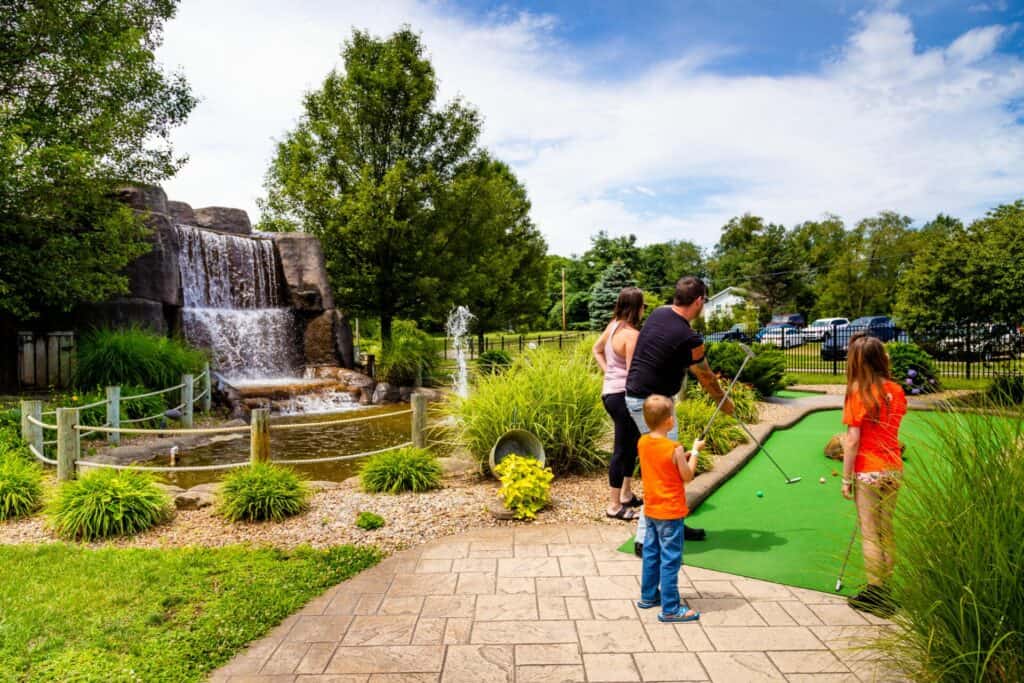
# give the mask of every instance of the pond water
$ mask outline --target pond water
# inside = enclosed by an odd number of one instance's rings
[[[272,418],[270,424],[271,457],[275,460],[295,460],[352,454],[381,449],[409,441],[411,432],[411,415],[407,413],[408,405],[401,404],[396,406],[375,407],[341,413],[304,414]],[[250,451],[249,436],[245,433],[220,435],[214,443],[180,452],[177,458],[178,466],[210,465],[248,460]],[[309,479],[335,481],[342,481],[356,474],[363,459],[345,461],[298,465],[294,468]],[[162,473],[161,478],[172,484],[185,488],[221,479],[230,470],[171,473]],[[291,430],[274,430],[275,425],[295,423],[317,423],[379,414],[380,419]],[[146,463],[155,466],[169,466],[169,454]]]

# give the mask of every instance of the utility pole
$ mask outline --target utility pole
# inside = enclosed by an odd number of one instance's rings
[[[566,321],[566,271],[564,266],[561,271],[562,279],[562,331],[565,332],[567,328]]]

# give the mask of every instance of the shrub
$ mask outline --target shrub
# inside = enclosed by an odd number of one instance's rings
[[[429,379],[434,370],[437,361],[439,349],[431,336],[418,328],[414,321],[399,320],[394,323],[391,341],[382,348],[378,347],[377,380],[400,386],[413,386],[420,380]]]
[[[122,419],[136,419],[156,415],[155,419],[130,425],[134,427],[145,427],[164,422],[163,415],[168,406],[166,397],[171,396],[177,401],[177,394],[173,392],[128,401],[123,399],[136,395],[149,393],[150,389],[136,385],[126,385],[121,387],[122,402],[120,407]],[[104,387],[92,390],[58,394],[54,395],[48,403],[48,409],[75,407],[83,406],[105,401],[106,395]],[[79,415],[80,424],[91,426],[103,425],[106,421],[106,405],[100,405],[80,410]]]
[[[735,410],[735,417],[746,423],[755,423],[759,418],[756,394],[750,386],[738,381],[730,394]],[[709,394],[704,391],[700,384],[692,379],[687,383],[686,401],[698,401],[713,407],[718,404]],[[727,382],[722,380],[724,390],[727,386]]]
[[[370,456],[364,463],[359,474],[363,490],[372,493],[399,493],[405,491],[422,492],[440,487],[443,471],[435,456],[427,450],[413,447],[407,447]]]
[[[27,444],[21,439],[19,428],[7,426],[2,426],[0,429],[0,461],[7,459],[12,459],[33,460],[33,459],[27,448]]]
[[[730,416],[720,413],[712,424],[707,439],[707,443],[698,460],[698,473],[713,469],[713,455],[723,455],[747,440],[745,433]],[[714,412],[714,405],[699,401],[679,401],[676,408],[680,442],[688,449],[695,439],[701,435],[708,421]]]
[[[512,363],[512,356],[506,352],[499,350],[490,350],[480,354],[477,360],[477,365],[480,372],[486,374],[498,374],[505,371]]]
[[[894,598],[902,608],[893,619],[897,630],[879,644],[895,659],[895,664],[913,680],[974,681],[1024,681],[1024,585],[1019,571],[1024,562],[1024,499],[1024,413],[1019,411],[1010,419],[964,414],[934,424],[929,442],[922,445],[930,457],[916,459],[913,477],[908,477],[897,504],[897,561],[892,586]]]
[[[138,471],[101,469],[86,474],[79,479],[63,483],[49,510],[53,527],[58,534],[67,539],[87,541],[121,535],[128,536],[145,530],[170,518],[172,507],[170,499],[156,484],[150,475]]]
[[[536,459],[511,454],[507,456],[496,466],[495,470],[502,485],[498,493],[503,499],[505,507],[513,512],[515,519],[534,519],[537,512],[550,503],[550,485],[554,475],[550,468],[543,467]]]
[[[747,363],[739,380],[752,386],[760,397],[767,397],[786,386],[786,362],[784,352],[769,345],[755,344],[750,347],[756,356]],[[706,346],[706,355],[712,369],[729,379],[734,378],[745,357],[744,353],[740,345],[734,342],[712,342]]]
[[[41,506],[42,498],[42,471],[38,465],[23,458],[4,455],[0,457],[0,521],[11,519],[30,514]]]
[[[372,512],[363,511],[358,514],[356,521],[356,525],[360,528],[366,530],[373,530],[381,527],[385,525],[385,521],[384,518]]]
[[[1018,405],[1024,402],[1024,376],[1007,374],[995,376],[986,391],[986,395],[989,400],[997,405]]]
[[[900,342],[890,342],[885,345],[890,359],[892,376],[895,381],[901,384],[905,393],[915,395],[937,391],[940,387],[932,357],[916,344]]]
[[[279,521],[304,511],[308,506],[310,491],[306,482],[290,469],[266,463],[255,463],[248,467],[236,470],[224,478],[220,491],[219,512],[230,521]]]
[[[446,408],[456,419],[455,429],[459,443],[479,460],[483,469],[491,449],[499,438],[511,429],[520,428],[535,434],[544,446],[547,462],[555,474],[598,469],[606,465],[605,457],[599,449],[599,442],[608,432],[607,416],[600,400],[602,380],[597,366],[589,352],[593,340],[584,340],[579,346],[567,352],[552,348],[535,349],[518,357],[506,373],[479,377],[474,391],[467,398],[456,398]]]
[[[76,356],[75,385],[79,387],[93,387],[137,385],[156,389],[178,384],[182,374],[201,372],[206,359],[204,353],[190,346],[182,340],[170,338],[137,328],[122,330],[99,329],[86,334],[79,342]]]

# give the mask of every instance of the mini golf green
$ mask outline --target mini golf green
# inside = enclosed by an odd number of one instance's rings
[[[781,398],[794,399],[823,395],[823,392],[817,392],[797,390],[784,389],[775,392],[774,395]]]
[[[764,445],[790,477],[803,477],[799,483],[788,484],[762,451],[702,503],[686,520],[690,525],[707,529],[707,541],[685,543],[684,564],[821,591],[832,592],[856,521],[855,505],[841,497],[842,462],[825,458],[822,450],[831,436],[844,430],[839,409],[809,414],[791,428],[773,432]],[[911,411],[904,420],[899,438],[906,444],[906,475],[912,478],[915,459],[928,456],[928,438],[935,420],[952,419],[947,415]],[[843,594],[854,594],[864,582],[859,533],[843,581]],[[633,553],[632,539],[620,548],[624,552]]]

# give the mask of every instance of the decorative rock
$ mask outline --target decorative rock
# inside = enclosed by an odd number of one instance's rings
[[[74,313],[80,329],[94,326],[100,328],[125,328],[138,327],[148,329],[159,334],[167,334],[170,328],[169,323],[175,323],[176,313],[169,322],[164,302],[141,298],[117,298],[106,302],[82,305]]]
[[[162,490],[172,497],[175,497],[180,494],[185,492],[184,488],[172,485],[157,482],[156,486]]]
[[[218,492],[221,486],[220,482],[210,482],[212,483],[200,484],[193,487],[187,492],[205,493],[214,494]]]
[[[356,362],[354,351],[354,340],[351,328],[347,318],[340,310],[334,308],[333,313],[334,318],[333,327],[335,346],[335,352],[343,367],[348,368],[353,368]]]
[[[341,483],[337,482],[319,480],[307,481],[308,486],[314,491],[336,490],[342,488]]]
[[[829,440],[824,449],[824,453],[827,458],[838,460],[843,460],[843,434],[836,434]]]
[[[488,510],[495,519],[505,521],[514,519],[514,513],[506,508],[502,502],[497,501],[488,505]]]
[[[400,389],[385,382],[382,382],[377,384],[373,392],[372,403],[376,404],[397,402],[401,400]]]
[[[272,236],[280,260],[291,307],[304,312],[321,312],[334,308],[334,300],[328,280],[323,252],[319,241],[313,234],[297,233],[276,233]]]
[[[191,489],[175,496],[174,500],[176,508],[180,510],[186,510],[199,509],[213,506],[216,502],[216,497],[214,494],[197,491],[195,489]]]
[[[165,216],[169,214],[166,194],[160,186],[134,184],[120,187],[116,191],[117,200],[138,211],[148,212]]]
[[[373,387],[375,384],[375,380],[367,375],[354,370],[336,366],[320,366],[309,369],[314,378],[332,379],[345,386],[349,389],[359,389],[365,387]]]
[[[363,387],[359,389],[360,393],[359,402],[362,405],[370,405],[373,401],[373,396],[374,392],[373,388],[369,387]]]
[[[186,225],[196,225],[196,217],[193,208],[188,204],[184,202],[174,201],[167,201],[167,208],[169,216],[173,224],[177,225],[181,224]]]
[[[303,335],[303,351],[306,365],[335,365],[339,362],[335,352],[334,311],[326,311],[307,322]]]
[[[251,223],[246,212],[242,209],[223,207],[202,207],[194,210],[194,224],[199,227],[240,235],[250,235],[252,231]]]
[[[445,392],[439,389],[427,388],[422,388],[422,387],[416,390],[426,397],[427,402],[436,402],[444,400],[446,396]]]

